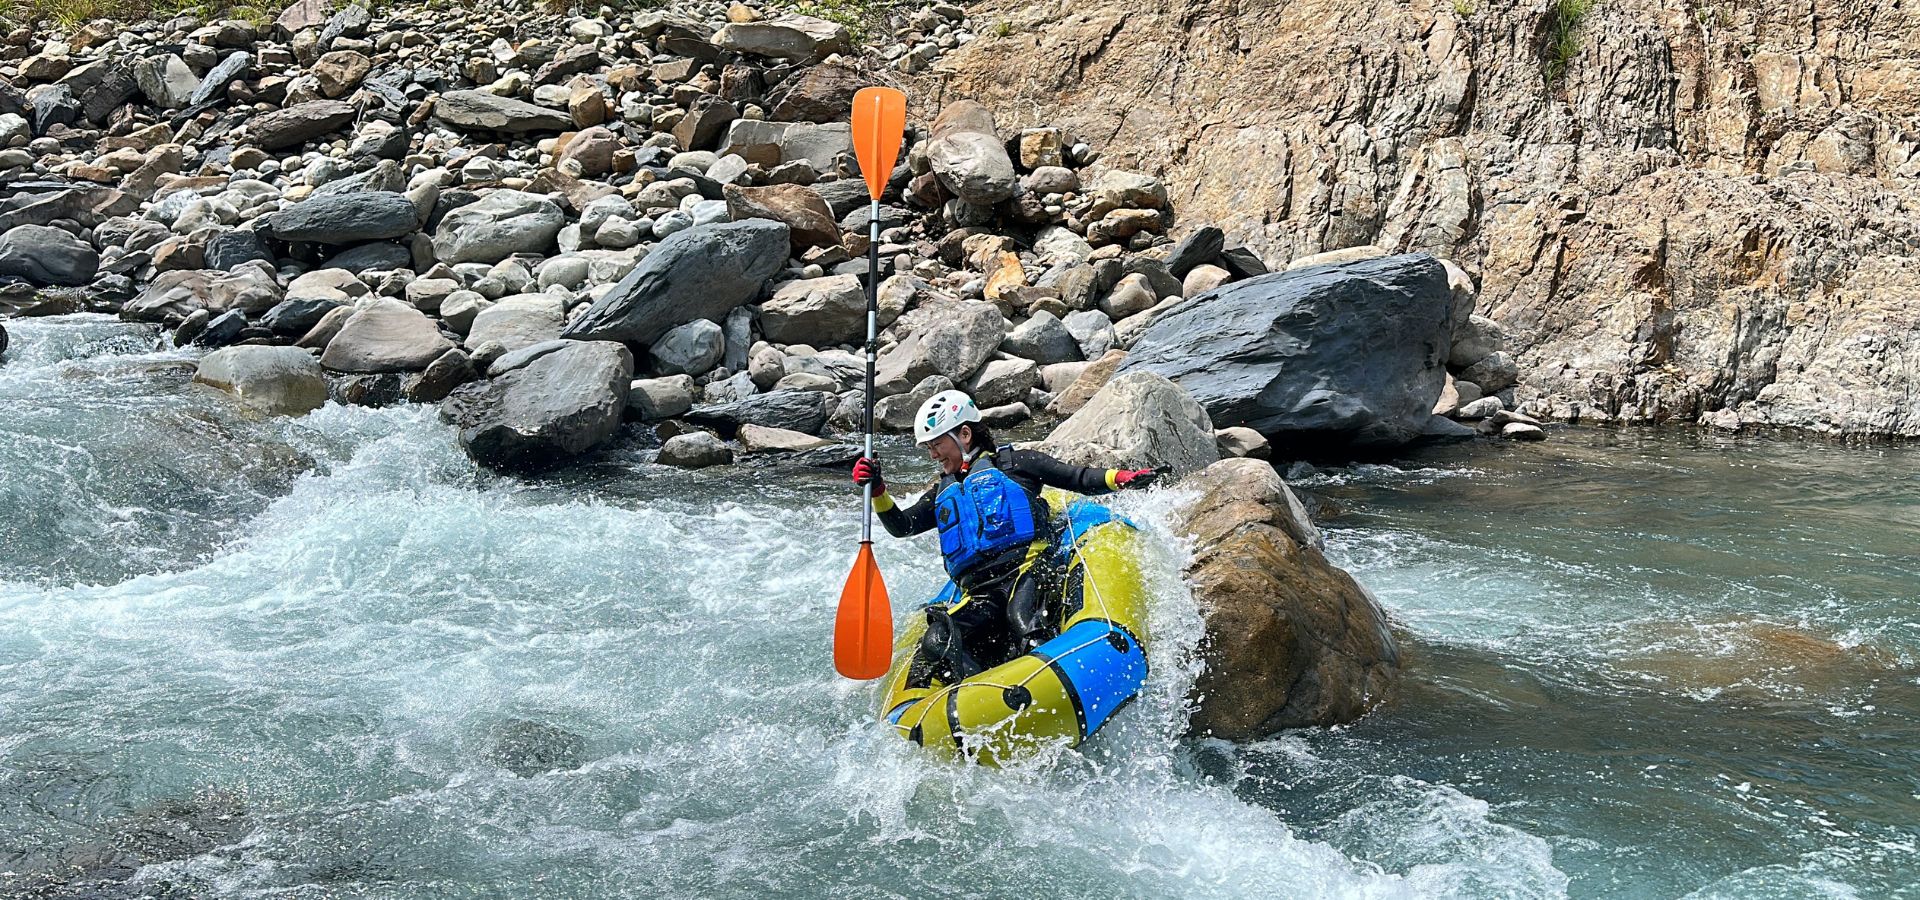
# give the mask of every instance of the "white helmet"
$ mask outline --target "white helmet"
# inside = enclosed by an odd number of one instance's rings
[[[966,394],[957,390],[947,390],[935,394],[921,406],[914,420],[914,434],[916,443],[924,444],[956,429],[964,424],[981,422],[982,417],[974,401]]]

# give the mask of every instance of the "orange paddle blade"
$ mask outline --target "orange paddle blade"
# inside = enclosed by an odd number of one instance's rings
[[[880,200],[897,161],[904,134],[906,106],[906,96],[898,90],[882,87],[867,87],[856,93],[853,103],[852,132],[857,158],[873,199]]]
[[[893,626],[889,596],[871,549],[871,542],[862,542],[853,569],[846,582],[836,615],[834,643],[834,663],[837,672],[848,679],[869,680],[885,676],[890,664],[893,639]]]

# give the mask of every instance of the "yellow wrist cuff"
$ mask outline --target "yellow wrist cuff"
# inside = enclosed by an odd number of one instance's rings
[[[1116,469],[1110,469],[1106,471],[1104,480],[1108,489],[1116,492],[1120,487],[1116,480],[1120,470]]]
[[[883,492],[873,496],[872,501],[872,506],[876,512],[885,512],[894,509],[896,504],[889,494]]]

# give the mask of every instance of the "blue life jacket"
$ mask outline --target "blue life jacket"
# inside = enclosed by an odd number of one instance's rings
[[[951,577],[958,579],[980,564],[1027,545],[1040,536],[1041,530],[1034,497],[1014,479],[994,465],[980,466],[941,490],[936,500],[935,519],[946,568]]]

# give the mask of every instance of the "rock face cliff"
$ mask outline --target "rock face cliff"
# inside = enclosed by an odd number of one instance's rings
[[[1920,436],[1920,4],[1892,0],[1734,3],[1698,0],[1560,0],[1513,5],[1422,0],[1090,0],[1053,4],[992,0],[970,10],[987,35],[949,57],[919,82],[928,101],[979,98],[1018,125],[1062,124],[1105,151],[1107,164],[1160,174],[1172,189],[1178,235],[1214,223],[1276,264],[1319,251],[1365,244],[1456,259],[1479,283],[1479,310],[1502,323],[1519,353],[1522,408],[1560,418],[1598,421],[1784,425],[1831,432]]]

